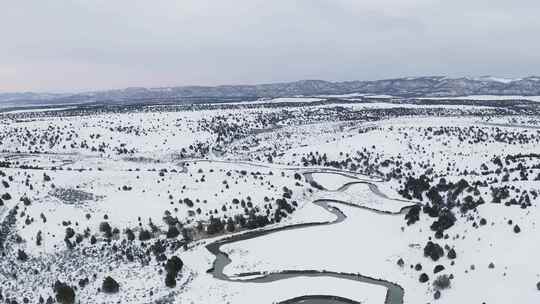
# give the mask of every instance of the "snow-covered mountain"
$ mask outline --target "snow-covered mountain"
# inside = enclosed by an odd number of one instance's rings
[[[411,77],[369,81],[356,81],[334,82],[319,80],[304,80],[292,82],[254,85],[191,86],[154,88],[134,87],[122,89],[72,94],[0,93],[0,102],[45,103],[101,102],[173,101],[207,99],[243,99],[247,98],[305,96],[359,93],[370,94],[385,94],[404,97],[449,97],[473,95],[516,95],[525,96],[540,95],[540,77],[530,77],[511,79],[494,77],[490,76],[453,78],[441,76],[428,76],[424,77]]]

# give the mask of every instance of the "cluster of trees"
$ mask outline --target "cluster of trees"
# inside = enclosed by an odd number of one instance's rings
[[[117,293],[119,290],[120,286],[116,280],[109,276],[108,276],[103,280],[101,290],[106,293]]]
[[[171,256],[173,257],[169,258],[165,264],[166,275],[165,282],[166,286],[171,288],[176,286],[176,278],[178,274],[182,269],[184,264],[183,263],[183,262],[180,258],[176,256]]]
[[[67,284],[63,282],[57,280],[53,285],[53,289],[56,295],[56,301],[63,304],[71,304],[75,303],[75,289]],[[46,302],[49,303],[49,301]]]

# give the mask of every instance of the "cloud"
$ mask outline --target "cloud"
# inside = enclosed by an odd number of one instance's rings
[[[0,51],[0,71],[10,70],[0,74],[1,91],[26,90],[78,90],[138,86],[272,82],[312,78],[335,80],[370,79],[402,76],[443,74],[452,76],[494,74],[502,76],[519,76],[535,74],[540,63],[540,43],[534,38],[540,28],[540,20],[535,16],[540,3],[527,0],[516,2],[495,0],[455,1],[429,0],[275,0],[271,1],[251,0],[212,1],[132,0],[60,0],[54,1],[20,0],[0,4],[0,36],[2,40]]]

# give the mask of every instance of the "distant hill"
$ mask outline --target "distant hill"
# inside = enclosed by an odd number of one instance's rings
[[[72,94],[44,94],[27,92],[23,93],[0,93],[0,103],[13,105],[36,104],[59,104],[97,102],[126,103],[149,101],[162,101],[185,102],[200,100],[248,99],[299,96],[333,95],[357,93],[374,94],[383,94],[404,97],[451,97],[473,95],[516,95],[529,96],[540,95],[540,77],[530,77],[515,79],[505,79],[488,76],[473,78],[452,78],[441,76],[429,76],[425,77],[413,77],[368,81],[356,81],[334,82],[319,80],[304,80],[292,82],[254,85],[191,86],[152,88],[139,87]]]

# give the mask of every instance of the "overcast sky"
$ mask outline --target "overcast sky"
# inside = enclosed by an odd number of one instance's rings
[[[0,0],[0,91],[74,91],[142,86],[246,84],[312,79],[321,79],[334,81],[378,79],[405,76],[433,75],[470,76],[492,75],[510,77],[540,74],[540,17],[540,0],[312,0],[297,1],[293,0],[175,0]]]

